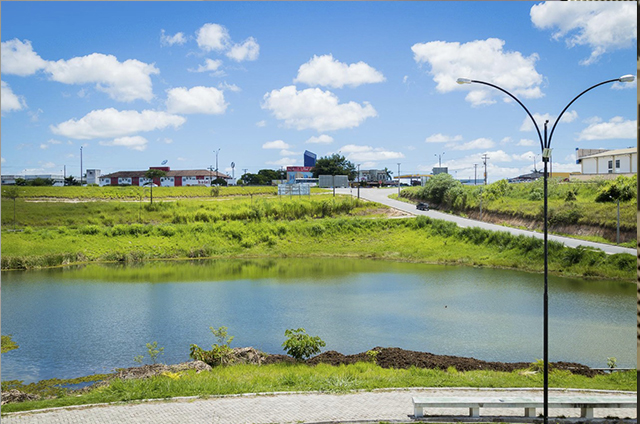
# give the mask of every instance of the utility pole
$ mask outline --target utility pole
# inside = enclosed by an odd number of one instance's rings
[[[216,169],[215,167],[216,175],[216,180],[218,177],[218,154],[220,150],[220,148],[215,151],[216,155]]]
[[[80,186],[84,185],[83,184],[83,165],[82,160],[83,162],[83,156],[82,154],[83,150],[83,146],[81,146],[80,149],[80,177],[81,181],[80,182]]]
[[[487,161],[489,158],[486,153],[482,157],[484,165],[484,185],[487,185]]]
[[[63,186],[66,186],[66,165],[63,165]]]
[[[400,167],[401,163],[397,163],[398,167],[398,173],[397,177],[398,183],[398,197],[400,197]]]
[[[474,164],[474,185],[477,185],[477,165],[479,164]]]
[[[213,167],[211,164],[209,168],[208,168],[210,171],[210,187],[214,186],[213,185],[213,176],[212,178]]]
[[[361,181],[360,172],[360,164],[358,164],[357,167],[358,168],[357,175],[357,197],[359,200],[360,196],[360,185]]]

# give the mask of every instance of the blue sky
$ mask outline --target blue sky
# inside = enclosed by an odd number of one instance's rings
[[[119,170],[142,170],[166,160],[173,170],[215,167],[217,150],[219,170],[231,173],[230,163],[235,162],[235,174],[302,164],[305,149],[321,157],[338,151],[363,169],[387,167],[397,174],[398,162],[402,173],[429,173],[439,160],[458,178],[473,178],[475,163],[480,177],[481,156],[487,153],[489,181],[516,176],[540,165],[540,143],[523,109],[498,91],[478,85],[457,85],[456,77],[468,77],[497,84],[518,96],[538,120],[554,119],[571,99],[592,84],[636,72],[637,12],[634,2],[447,2],[6,2],[2,4],[2,174],[45,173],[79,175],[81,146],[84,168],[98,168],[103,174]],[[573,155],[576,148],[622,148],[636,146],[636,82],[611,84],[595,89],[576,102],[559,123],[552,143],[554,171],[578,171]]]

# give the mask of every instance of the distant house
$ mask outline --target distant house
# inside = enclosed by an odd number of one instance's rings
[[[226,174],[221,173],[205,169],[197,170],[172,170],[168,167],[151,167],[148,169],[158,169],[166,172],[165,176],[152,181],[145,177],[146,171],[119,171],[99,177],[99,186],[106,186],[128,185],[137,186],[147,185],[152,183],[158,186],[172,187],[187,186],[207,186],[211,185],[211,181],[221,177],[228,182],[232,181],[232,177]]]
[[[637,173],[637,147],[624,149],[610,150],[596,149],[598,150],[580,149],[576,149],[576,163],[581,164],[581,174],[586,175],[613,174],[628,174]]]

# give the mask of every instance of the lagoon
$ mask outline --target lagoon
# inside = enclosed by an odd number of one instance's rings
[[[365,351],[376,346],[393,347],[504,362],[532,362],[542,357],[542,275],[516,271],[340,258],[336,259],[216,260],[153,262],[137,265],[93,264],[84,266],[30,271],[2,272],[2,334],[11,334],[20,348],[2,355],[2,381],[16,379],[31,382],[51,378],[72,378],[137,365],[132,358],[146,353],[145,343],[156,341],[165,348],[160,360],[170,364],[188,360],[189,345],[193,343],[207,349],[215,341],[208,328],[225,326],[235,338],[231,347],[251,346],[272,354],[281,353],[285,329],[304,327],[311,335],[319,335],[327,344],[325,349],[350,354]],[[607,367],[607,357],[616,357],[618,367],[636,367],[636,327],[635,285],[629,283],[551,277],[549,284],[550,326],[550,360],[577,362],[593,367]]]

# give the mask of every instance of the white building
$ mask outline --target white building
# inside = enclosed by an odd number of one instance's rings
[[[577,163],[581,165],[581,173],[584,175],[610,174],[626,174],[637,173],[637,165],[638,161],[637,154],[637,148],[626,148],[628,149],[608,150],[597,150],[579,149],[576,151]]]

